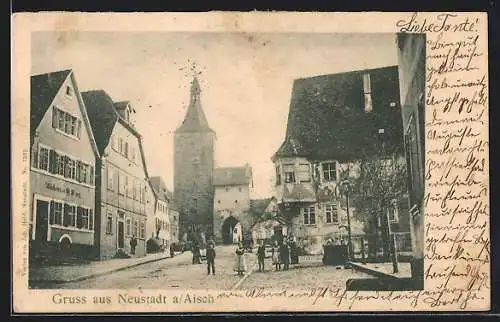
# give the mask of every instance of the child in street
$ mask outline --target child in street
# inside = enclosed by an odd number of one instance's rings
[[[216,253],[214,247],[215,246],[211,243],[209,243],[206,252],[206,256],[207,264],[208,276],[212,272],[213,275],[215,275],[215,261]]]
[[[280,257],[280,250],[278,246],[278,244],[275,240],[274,246],[272,249],[272,262],[274,266],[275,264],[275,270],[277,271],[281,270]]]
[[[264,242],[260,242],[257,252],[258,262],[259,268],[259,272],[264,272],[264,268],[265,252],[265,247],[263,243]]]

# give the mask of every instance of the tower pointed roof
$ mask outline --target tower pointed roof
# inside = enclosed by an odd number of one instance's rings
[[[205,114],[201,105],[201,101],[200,97],[201,91],[198,79],[195,76],[191,84],[190,97],[190,103],[184,120],[182,124],[176,131],[176,133],[197,132],[214,132],[210,127],[206,118]]]

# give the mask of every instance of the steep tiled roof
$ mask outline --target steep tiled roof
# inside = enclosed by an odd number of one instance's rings
[[[252,169],[248,165],[243,167],[232,167],[218,168],[214,169],[213,178],[213,182],[214,186],[237,185],[241,185],[250,184],[252,181]]]
[[[99,151],[102,154],[109,143],[110,138],[115,125],[118,119],[118,115],[114,107],[114,103],[108,94],[103,90],[94,90],[92,91],[82,92],[81,94],[84,101],[97,145],[98,145]]]
[[[273,157],[273,160],[283,157],[304,156],[316,159],[336,159],[341,161],[377,155],[383,152],[380,147],[381,137],[378,133],[378,129],[384,129],[383,139],[385,146],[385,152],[400,151],[403,145],[403,134],[399,96],[399,90],[398,69],[396,66],[319,76],[295,80],[293,87],[285,140]],[[366,113],[364,109],[364,96],[363,77],[365,73],[370,73],[373,111]]]
[[[158,199],[165,201],[169,203],[169,208],[173,210],[178,210],[178,209],[173,198],[173,194],[166,186],[162,178],[158,176],[152,176],[154,177],[150,177],[150,180],[151,186],[155,193]]]
[[[150,178],[150,180],[152,187],[155,192],[158,199],[163,201],[168,202],[170,198],[168,193],[167,188],[161,177],[157,176],[154,176]]]
[[[59,91],[62,85],[72,71],[70,70],[62,70],[64,71],[59,71],[31,76],[30,94],[31,98],[30,113],[31,117],[30,124],[30,131],[31,137],[33,137],[36,129]]]
[[[115,125],[118,122],[131,132],[138,140],[140,154],[146,177],[149,177],[148,173],[144,150],[143,149],[142,138],[135,128],[133,127],[120,117],[110,96],[103,90],[94,90],[81,93],[87,111],[94,136],[100,154],[102,155],[106,147],[107,147]]]
[[[192,82],[190,94],[191,94],[190,103],[184,120],[182,124],[176,131],[176,133],[197,132],[213,132],[209,125],[202,107],[200,95],[201,91],[197,78],[194,78],[193,82]]]
[[[264,199],[251,199],[250,202],[250,211],[255,214],[260,214],[264,213],[264,212],[269,205],[272,199],[273,198],[266,198]]]

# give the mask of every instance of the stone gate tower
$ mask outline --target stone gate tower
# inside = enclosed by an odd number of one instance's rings
[[[210,128],[203,110],[200,99],[201,90],[197,77],[192,80],[190,95],[190,101],[185,118],[181,126],[175,131],[174,140],[174,195],[180,214],[180,237],[189,232],[204,233],[212,236],[213,214],[213,176],[216,133]]]

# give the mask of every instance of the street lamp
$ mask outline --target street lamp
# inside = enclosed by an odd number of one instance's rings
[[[395,236],[392,231],[389,213],[391,205],[390,204],[388,208],[386,204],[385,211],[385,218],[386,226],[385,228],[387,232],[387,241],[389,248],[390,246],[391,259],[393,266],[393,273],[399,273],[398,267],[397,254],[397,250]],[[385,157],[386,151],[385,141],[381,140],[382,157]],[[382,137],[386,131],[382,128],[378,129],[378,134]]]

